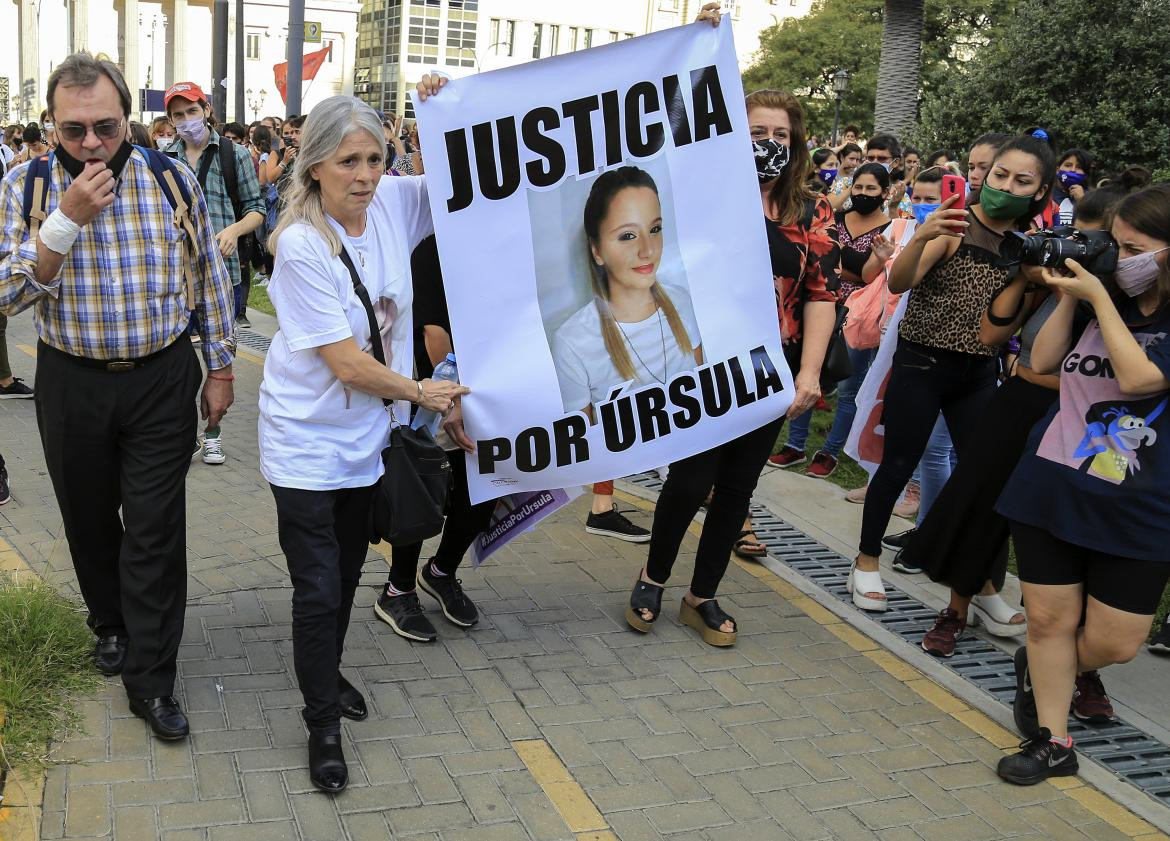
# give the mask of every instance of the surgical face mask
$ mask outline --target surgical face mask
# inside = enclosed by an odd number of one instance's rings
[[[997,189],[985,182],[980,191],[980,205],[989,218],[996,220],[1018,219],[1028,215],[1033,199],[1032,195],[1018,195]]]
[[[159,136],[155,138],[155,146],[160,150],[167,148],[172,143],[174,139],[173,137],[163,136]]]
[[[885,162],[879,161],[867,161],[864,163],[876,163],[883,167],[886,171],[888,173],[892,172],[893,165],[892,161]]]
[[[1157,262],[1156,255],[1169,248],[1163,248],[1156,251],[1152,251],[1125,258],[1119,261],[1114,274],[1114,278],[1119,288],[1131,297],[1136,297],[1151,288],[1156,281],[1161,269]]]
[[[1062,187],[1066,190],[1075,185],[1083,185],[1086,180],[1086,174],[1067,170],[1058,171],[1058,178]]]
[[[836,178],[838,173],[838,169],[822,169],[818,171],[818,178],[826,185],[831,185]]]
[[[757,173],[761,183],[766,183],[780,176],[789,161],[790,151],[788,146],[769,138],[757,141],[753,141],[752,145]]]
[[[45,122],[42,127],[44,132],[46,133],[54,131],[55,127],[54,123],[50,122]]]
[[[195,146],[202,146],[209,136],[209,131],[206,122],[202,117],[180,120],[175,125],[176,133],[186,141]]]
[[[912,208],[918,225],[924,224],[928,216],[939,209],[941,203],[914,203]]]

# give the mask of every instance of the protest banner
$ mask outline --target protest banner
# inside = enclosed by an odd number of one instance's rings
[[[868,472],[871,478],[880,465],[884,448],[884,427],[882,419],[885,392],[888,385],[892,368],[892,361],[898,338],[898,327],[907,307],[911,292],[903,294],[893,314],[888,322],[876,355],[855,397],[856,411],[855,418],[844,447],[844,452]]]
[[[498,500],[487,528],[478,535],[472,546],[473,566],[478,567],[490,556],[517,537],[535,528],[537,524],[583,494],[579,487],[512,494],[502,497]]]
[[[658,467],[730,440],[781,415],[791,402],[792,381],[781,350],[771,270],[730,19],[717,28],[701,23],[454,81],[416,109],[461,381],[473,390],[463,403],[466,428],[478,447],[468,458],[469,490],[475,502],[517,492],[591,483]]]

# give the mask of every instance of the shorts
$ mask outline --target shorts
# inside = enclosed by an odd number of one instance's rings
[[[1017,558],[1020,580],[1029,584],[1044,585],[1084,584],[1086,595],[1108,606],[1129,613],[1151,616],[1155,614],[1170,575],[1170,562],[1132,559],[1087,548],[1061,540],[1045,530],[1016,521],[1011,521],[1011,532]]]

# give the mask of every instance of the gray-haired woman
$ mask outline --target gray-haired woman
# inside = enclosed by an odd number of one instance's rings
[[[368,712],[362,695],[340,675],[339,665],[353,597],[368,548],[367,516],[372,490],[384,469],[379,454],[388,439],[390,420],[381,400],[396,400],[395,415],[408,418],[408,401],[436,411],[449,411],[466,389],[447,382],[412,381],[410,252],[433,229],[424,178],[383,178],[385,146],[380,119],[370,107],[351,97],[331,97],[314,108],[303,128],[294,179],[280,221],[270,240],[277,259],[268,291],[277,310],[279,328],[267,356],[259,400],[261,471],[272,487],[277,509],[279,538],[291,575],[294,665],[305,703],[303,716],[309,731],[309,771],[313,785],[326,792],[344,790],[349,778],[340,742],[340,717],[363,720]],[[344,248],[374,304],[380,335],[372,337],[366,313],[340,256]],[[388,365],[380,365],[370,354],[371,340],[382,341]]]

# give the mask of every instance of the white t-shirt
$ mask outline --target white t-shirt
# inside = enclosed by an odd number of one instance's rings
[[[626,381],[618,371],[604,345],[600,319],[595,303],[591,301],[567,319],[554,334],[553,353],[565,411],[577,411],[589,405],[605,402],[615,387]],[[668,381],[676,374],[695,368],[694,352],[685,353],[680,349],[662,310],[658,310],[641,322],[620,324],[635,371],[634,385]],[[662,286],[678,312],[694,350],[702,343],[689,293],[682,288]]]
[[[379,454],[388,442],[390,419],[380,398],[343,387],[317,351],[318,347],[353,337],[365,353],[371,348],[368,318],[341,258],[332,256],[324,238],[312,228],[300,223],[288,227],[279,237],[273,274],[267,290],[276,310],[279,327],[267,355],[259,399],[259,434],[261,474],[273,485],[308,490],[331,490],[372,485],[384,471]],[[388,365],[399,374],[413,376],[411,252],[433,229],[424,177],[382,178],[367,213],[365,232],[360,237],[348,238],[340,225],[330,218],[373,301]],[[404,400],[393,407],[397,418],[405,423],[410,416]]]

